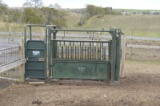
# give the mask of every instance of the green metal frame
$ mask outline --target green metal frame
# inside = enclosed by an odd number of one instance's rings
[[[48,29],[49,27],[54,29],[57,27],[54,25],[50,25],[36,24],[27,24],[24,29],[24,39],[25,43],[24,41],[25,45],[27,41],[27,30],[29,27],[29,40],[32,40],[32,36],[33,38],[32,33],[32,28],[35,27],[41,27],[45,28],[45,36],[46,40],[43,42],[47,43],[47,39]]]
[[[47,54],[47,58],[44,58],[47,60],[47,64],[46,67],[48,71],[49,75],[45,76],[51,78],[64,78],[70,79],[68,78],[77,79],[89,79],[106,80],[111,82],[118,81],[119,79],[120,66],[121,54],[121,35],[122,33],[120,29],[112,28],[108,30],[82,30],[62,29],[56,29],[56,26],[52,25],[42,25],[28,24],[30,25],[26,25],[24,31],[24,44],[26,49],[27,39],[27,33],[29,28],[29,39],[30,41],[34,41],[32,38],[32,27],[44,27],[46,31],[45,32],[45,41],[43,41],[47,46],[47,51],[46,49]],[[108,45],[108,59],[106,59],[102,60],[97,58],[95,59],[87,59],[82,58],[78,59],[74,58],[63,58],[61,59],[56,57],[57,55],[58,49],[56,49],[60,46],[57,43],[60,42],[70,42],[68,46],[72,46],[71,43],[74,42],[79,42],[98,43],[107,43]],[[88,32],[86,33],[95,32],[109,32],[112,38],[110,41],[88,41],[84,41],[64,40],[56,40],[57,32],[61,32],[60,31],[65,33],[66,32]],[[92,67],[87,69],[92,70],[97,73],[106,68],[106,76],[107,77],[103,78],[103,75],[99,74],[93,75],[91,71],[90,76],[87,71],[86,71],[85,75],[81,76],[77,73],[73,74],[76,66],[77,64],[81,64],[83,66],[90,67]],[[69,71],[64,72],[61,77],[54,76],[53,73],[56,70],[54,65],[57,65],[57,68],[61,68],[61,66],[65,66],[62,68],[65,68]],[[81,67],[77,70],[81,70],[84,68],[82,67]],[[76,46],[72,47],[76,50]],[[67,63],[70,66],[66,66]],[[66,72],[70,74],[65,74]],[[27,53],[27,49],[25,52]],[[88,64],[88,66],[85,65]],[[71,68],[68,67],[71,66]],[[99,75],[101,76],[99,77],[98,77]],[[99,69],[96,68],[98,67]],[[72,76],[69,75],[74,75]]]
[[[107,32],[111,34],[112,38],[112,40],[106,43],[110,44],[109,45],[109,61],[108,59],[109,66],[107,67],[111,67],[109,69],[110,76],[109,74],[109,81],[111,82],[118,81],[119,79],[120,63],[121,54],[120,56],[121,50],[120,52],[121,48],[121,34],[122,34],[120,29],[113,28],[109,30],[79,30],[57,29],[48,28],[48,48],[52,48],[50,49],[48,49],[48,63],[49,77],[52,78],[53,78],[51,72],[53,72],[53,68],[52,68],[54,64],[52,63],[54,59],[54,61],[60,61],[60,59],[56,59],[56,55],[55,55],[57,51],[56,52],[57,48],[57,44],[56,42],[61,41],[63,40],[56,40],[56,33],[60,31],[64,31],[65,32],[69,31],[70,33],[70,31],[75,32]],[[75,60],[77,59],[71,60],[65,60],[67,59],[63,60],[60,62],[64,61],[68,61],[72,62],[74,61],[75,63],[79,61],[85,62],[84,61],[86,60]],[[101,42],[99,41],[85,41],[88,42]],[[51,40],[51,36],[53,33],[53,40]],[[99,60],[94,60],[99,62],[101,61]],[[53,47],[54,50],[52,50]],[[55,42],[51,42],[54,41],[55,41]],[[65,76],[64,77],[65,79]]]
[[[57,26],[53,25],[41,25],[33,24],[29,24],[25,26],[24,31],[24,41],[25,53],[25,57],[27,60],[26,64],[25,65],[25,78],[46,78],[47,76],[46,70],[47,70],[46,64],[47,60],[46,58],[47,54],[46,52],[47,50],[46,43],[47,45],[47,27],[51,27],[54,28]],[[34,40],[33,37],[32,28],[35,27],[44,27],[45,29],[45,37],[44,41],[40,40]],[[40,55],[34,56],[32,54],[33,51],[37,51],[41,54]],[[27,32],[29,32],[29,39],[27,39]]]
[[[35,40],[31,40],[27,41],[25,50],[25,52],[26,50],[25,55],[27,59],[27,61],[25,65],[25,78],[46,78],[46,45],[43,41]]]

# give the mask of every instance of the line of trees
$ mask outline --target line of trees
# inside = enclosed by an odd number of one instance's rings
[[[8,7],[7,4],[6,4],[2,2],[4,1],[0,0],[0,15],[5,14],[6,14],[7,11],[6,11]]]
[[[64,10],[60,9],[60,6],[56,3],[55,5],[51,5],[47,7],[44,7],[43,4],[42,0],[25,0],[27,1],[23,4],[23,8],[10,8],[6,5],[8,4],[3,3],[2,0],[0,0],[0,15],[3,17],[0,17],[0,21],[1,20],[5,22],[14,22],[19,23],[36,24],[53,24],[58,26],[56,27],[66,27],[66,19],[64,18],[67,14]]]

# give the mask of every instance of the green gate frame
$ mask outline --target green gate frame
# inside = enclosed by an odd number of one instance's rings
[[[44,70],[46,74],[45,73],[45,77],[51,79],[57,77],[53,77],[52,74],[54,65],[53,63],[58,62],[56,63],[60,62],[62,65],[63,63],[61,60],[61,59],[56,58],[57,48],[58,47],[57,42],[60,41],[65,42],[65,40],[57,40],[56,37],[58,35],[56,35],[58,31],[62,31],[67,32],[67,31],[76,32],[109,32],[112,38],[110,41],[85,41],[86,42],[99,42],[108,43],[108,48],[109,54],[108,52],[109,57],[108,60],[104,60],[102,61],[97,59],[93,60],[73,59],[68,59],[64,60],[63,58],[64,63],[75,63],[79,62],[80,63],[85,62],[89,62],[89,63],[93,62],[94,64],[90,64],[91,66],[95,65],[96,67],[98,63],[102,63],[106,63],[107,71],[107,77],[101,80],[106,80],[111,82],[118,81],[119,81],[120,77],[119,78],[120,69],[121,51],[121,35],[122,33],[120,29],[112,28],[108,30],[78,30],[58,29],[53,25],[42,25],[28,24],[30,25],[26,25],[24,30],[25,48],[28,46],[26,46],[27,42],[27,28],[29,28],[29,40],[33,42],[35,41],[32,38],[32,27],[44,27],[45,29],[45,37],[44,41],[39,40],[40,42],[44,42],[44,43],[47,47],[46,53],[47,51],[47,57],[45,54],[44,61],[46,65],[45,70]],[[88,79],[86,78],[77,78],[80,79]],[[28,50],[26,49],[25,54],[26,54]],[[62,78],[66,78],[65,76],[62,76]],[[68,80],[70,78],[68,77],[67,77]],[[83,41],[79,41],[79,42],[83,42]],[[93,79],[92,78],[88,78],[89,79]],[[99,78],[96,80],[100,80]],[[28,56],[26,55],[25,55],[26,57]],[[95,62],[96,62],[97,62],[96,65]],[[76,75],[75,78],[77,77]],[[53,38],[52,36],[53,34]],[[37,42],[36,40],[35,42]],[[72,73],[71,71],[70,73]],[[54,62],[53,61],[54,59]],[[81,68],[80,69],[81,71]],[[38,76],[37,77],[38,79]]]
[[[121,51],[121,35],[122,33],[120,29],[113,28],[109,30],[71,30],[65,29],[67,30],[63,29],[53,29],[49,27],[48,28],[48,48],[52,48],[50,49],[48,49],[48,65],[49,77],[52,78],[56,78],[54,77],[53,77],[51,73],[55,70],[53,70],[54,65],[53,62],[54,64],[53,60],[58,62],[59,60],[60,62],[60,59],[56,59],[57,48],[57,44],[56,35],[58,31],[62,31],[67,32],[67,31],[78,32],[107,32],[111,34],[112,38],[112,40],[108,42],[109,44],[109,59],[108,64],[109,70],[108,70],[110,74],[109,75],[109,81],[111,82],[118,81],[120,77],[119,78],[120,68]],[[70,61],[70,63],[73,62],[81,61],[83,62],[86,60],[62,60],[64,61],[68,61],[66,62]],[[65,76],[61,76],[65,79],[67,77]],[[102,62],[98,60],[97,60],[95,61]],[[52,34],[53,36],[53,38],[52,38],[51,37]],[[65,41],[63,40],[59,40],[60,41]],[[85,42],[89,42],[91,41],[87,41]],[[50,39],[53,39],[53,42],[52,40]],[[67,79],[69,79],[68,76]],[[92,41],[95,42],[97,41]],[[85,78],[80,78],[83,79]],[[90,79],[92,79],[91,77]],[[52,50],[53,49],[55,50]],[[61,62],[62,64],[62,61]]]
[[[33,24],[29,24],[25,26],[24,31],[24,41],[25,55],[26,61],[27,59],[25,66],[25,78],[31,78],[46,79],[47,77],[47,51],[46,53],[47,49],[47,27],[57,28],[56,27],[55,25],[43,25]],[[37,28],[41,27],[45,28],[45,39],[43,40],[34,40],[33,37],[32,28],[34,27],[39,27]],[[37,52],[38,54],[36,55],[35,56],[33,52]],[[29,37],[27,40],[27,33],[28,32]]]

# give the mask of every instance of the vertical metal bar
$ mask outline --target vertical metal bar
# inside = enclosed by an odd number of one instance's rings
[[[100,58],[102,61],[102,43],[100,43]]]
[[[119,74],[120,72],[120,66],[121,54],[120,49],[121,51],[121,32],[118,32],[117,36],[117,40],[116,51],[116,70],[115,81],[118,81],[120,76]]]
[[[116,72],[115,74],[116,70],[115,71],[116,67],[115,69],[116,65],[116,29],[111,30],[114,31],[110,34],[112,34],[112,39],[111,52],[111,75],[110,79],[111,77],[110,81],[112,84],[115,80],[115,76]]]
[[[64,45],[63,46],[63,58],[66,58],[65,53],[66,55],[66,49]]]
[[[90,55],[89,51],[90,53],[89,48],[91,47],[87,47],[88,54],[88,58],[86,59],[89,59],[89,53]]]
[[[108,44],[108,60],[111,61],[111,50],[112,46],[110,45],[112,45],[112,41],[111,40]]]
[[[30,40],[32,40],[32,30],[31,26],[29,26],[30,30]]]
[[[45,29],[45,41],[46,39],[45,43],[47,44],[47,26]]]
[[[67,51],[67,57],[69,60],[69,45],[67,48],[68,50],[67,49],[68,53]]]
[[[82,42],[82,48],[81,46],[82,54],[82,59],[84,59],[84,55],[83,57],[84,53],[83,52],[84,42]]]
[[[72,44],[72,58],[74,58],[74,45],[73,47],[74,43],[73,41]]]
[[[103,47],[104,49],[103,43],[102,41],[102,61],[104,58],[104,50]]]
[[[60,49],[61,49],[59,45],[58,44],[57,48],[56,52],[57,50],[56,55],[57,56],[53,58],[61,58],[61,54]],[[58,43],[57,41],[54,41],[54,43],[55,45],[55,42]]]
[[[74,60],[76,56],[75,49],[75,42],[73,40],[73,50]]]
[[[77,56],[76,53],[77,55],[77,50],[76,49],[77,49],[75,45],[75,60],[76,58],[77,60]]]
[[[80,60],[81,58],[81,40],[80,42]]]
[[[62,45],[61,49],[62,53],[61,54],[61,58],[64,58],[63,55],[64,54],[63,49],[64,49]]]
[[[98,43],[96,41],[96,55],[95,53],[96,57],[96,61],[98,58]]]
[[[93,60],[94,58],[94,47],[93,43],[95,42],[92,42],[92,49],[91,47],[92,51],[92,56],[91,56]]]
[[[54,58],[56,58],[57,52],[57,42],[58,41],[54,41],[53,48],[54,52],[53,50],[54,54]],[[53,34],[53,39],[55,40],[56,38],[56,33],[58,33],[54,31]]]
[[[85,47],[85,60],[86,58],[86,45]]]
[[[69,59],[71,59],[71,42],[69,40]]]
[[[105,48],[103,43],[103,57],[104,61],[106,58],[105,54],[106,56],[106,46]]]
[[[27,32],[27,26],[25,26],[24,31],[24,48],[26,45],[27,40],[26,37],[26,32],[27,34],[26,30]]]
[[[71,57],[73,60],[73,53],[74,55],[73,51],[73,47],[72,43],[74,42],[71,42]]]
[[[94,46],[94,59],[96,59],[96,46]]]
[[[91,42],[89,42],[89,59],[91,59]]]
[[[57,44],[57,57],[62,58],[62,50],[61,41],[58,41]],[[59,51],[59,52],[58,53],[58,51]]]

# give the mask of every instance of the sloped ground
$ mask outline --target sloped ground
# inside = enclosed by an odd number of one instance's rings
[[[1,100],[0,106],[35,106],[39,105],[44,106],[160,106],[160,62],[144,62],[130,61],[126,61],[125,72],[125,78],[121,79],[120,84],[116,84],[110,85],[100,82],[102,83],[95,82],[97,83],[71,83],[67,84],[61,83],[60,84],[56,83],[46,84],[38,86],[25,84],[13,85],[5,89],[1,90],[0,91],[0,102]]]
[[[4,89],[11,85],[11,82],[7,80],[3,79],[0,79],[0,90],[3,89]]]

